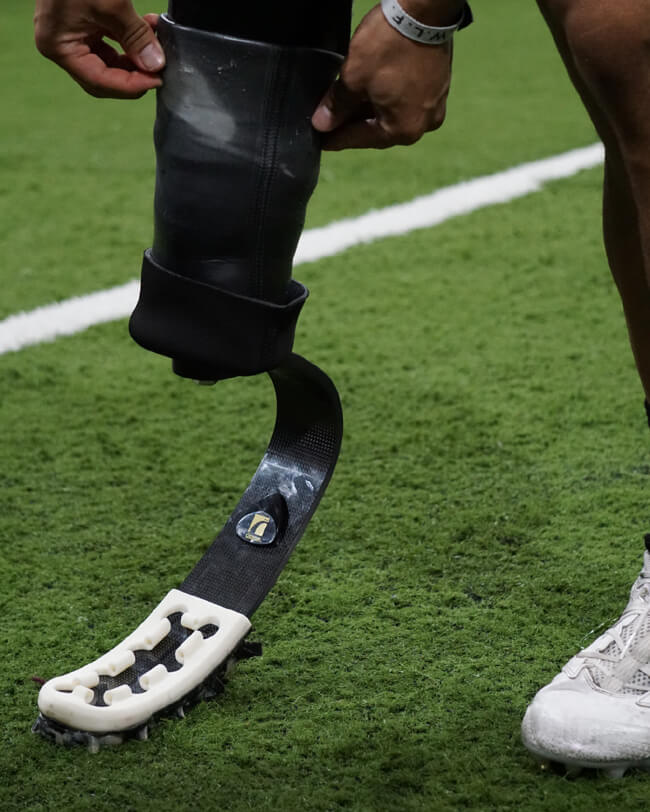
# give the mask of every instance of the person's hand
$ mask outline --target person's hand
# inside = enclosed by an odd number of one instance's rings
[[[38,50],[65,70],[90,94],[97,97],[126,98],[138,98],[147,91],[163,84],[157,73],[164,67],[165,59],[162,49],[155,36],[158,15],[150,14],[140,17],[129,0],[36,0],[35,18],[35,39]],[[105,36],[120,44],[125,53],[120,53],[104,40]]]
[[[444,120],[451,75],[452,43],[434,46],[420,44],[405,37],[387,23],[379,5],[367,14],[352,38],[348,55],[342,66],[339,78],[329,89],[312,118],[314,128],[324,133],[323,148],[331,150],[372,147],[383,148],[414,143],[426,132],[439,128]]]

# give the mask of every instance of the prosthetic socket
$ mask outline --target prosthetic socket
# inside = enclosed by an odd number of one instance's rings
[[[172,358],[176,374],[205,380],[255,374],[278,366],[291,352],[297,318],[308,293],[305,287],[291,278],[292,260],[304,222],[306,206],[317,181],[320,157],[319,137],[309,122],[318,102],[337,73],[342,57],[329,51],[265,44],[180,26],[163,15],[157,30],[168,61],[158,95],[154,135],[157,155],[154,243],[144,256],[140,299],[130,321],[131,336],[143,347]]]

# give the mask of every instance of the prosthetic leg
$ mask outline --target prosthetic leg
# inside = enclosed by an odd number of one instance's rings
[[[163,87],[159,92],[155,137],[157,153],[154,242],[143,261],[141,295],[130,322],[131,335],[144,347],[171,358],[175,373],[204,382],[268,371],[276,391],[277,421],[267,450],[245,493],[217,538],[181,586],[170,591],[147,619],[119,645],[87,666],[48,681],[39,692],[39,715],[33,730],[60,744],[86,744],[93,750],[134,737],[146,739],[150,722],[164,713],[183,716],[185,708],[222,690],[227,673],[237,660],[262,653],[260,646],[246,642],[253,614],[275,582],[323,495],[336,463],[342,435],[342,416],[337,390],[323,371],[291,351],[296,321],[308,291],[291,277],[291,261],[304,221],[305,208],[317,180],[320,148],[309,118],[341,64],[341,54],[321,49],[264,43],[185,26],[163,16],[158,33],[168,58]]]

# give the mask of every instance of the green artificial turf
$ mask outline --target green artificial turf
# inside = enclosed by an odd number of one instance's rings
[[[49,677],[94,659],[138,624],[165,593],[181,581],[226,519],[257,463],[273,426],[273,396],[265,376],[199,388],[170,375],[168,361],[145,353],[129,341],[124,320],[0,358],[0,583],[2,591],[0,809],[413,810],[621,810],[645,808],[649,780],[636,772],[617,782],[593,775],[573,781],[540,772],[519,741],[519,723],[530,697],[588,639],[590,630],[618,615],[640,562],[642,534],[647,527],[648,440],[642,405],[616,294],[604,261],[599,231],[599,170],[593,170],[507,205],[495,206],[437,227],[359,247],[298,269],[313,293],[299,324],[296,348],[331,374],[341,393],[347,423],[340,462],[324,501],[275,589],[255,616],[252,638],[264,641],[265,657],[242,664],[223,697],[195,708],[183,722],[161,722],[148,741],[98,753],[58,748],[28,733],[37,711],[34,676]],[[129,280],[137,274],[139,253],[150,239],[153,153],[150,138],[152,98],[129,104],[91,100],[31,50],[30,16],[23,0],[4,0],[0,44],[3,108],[0,118],[0,238],[3,277],[0,316]],[[532,2],[497,0],[476,8],[478,22],[458,40],[454,95],[446,128],[413,147],[388,152],[329,155],[309,217],[311,226],[403,200],[437,187],[593,142],[594,135],[570,89]]]

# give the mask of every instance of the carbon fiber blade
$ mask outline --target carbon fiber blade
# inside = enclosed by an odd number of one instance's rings
[[[250,617],[271,589],[304,531],[326,488],[338,458],[342,435],[342,411],[337,391],[329,377],[317,367],[294,353],[286,363],[269,373],[275,388],[277,403],[276,423],[269,446],[253,478],[227,523],[181,586],[182,591],[219,604]]]

